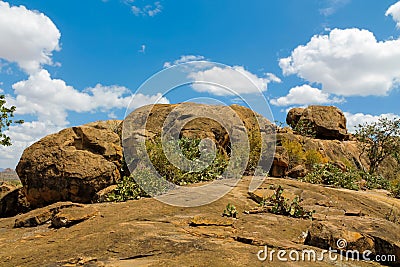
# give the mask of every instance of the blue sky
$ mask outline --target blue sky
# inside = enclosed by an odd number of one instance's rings
[[[224,64],[201,68],[194,63],[186,75],[193,81],[204,79],[229,86],[261,108],[269,105],[275,120],[284,121],[288,108],[313,104],[336,105],[346,113],[349,129],[360,122],[376,120],[380,116],[393,117],[400,114],[398,102],[400,94],[398,84],[400,80],[400,2],[393,0],[276,0],[186,1],[110,0],[0,1],[0,88],[10,104],[17,105],[17,117],[27,120],[25,124],[11,127],[8,133],[14,141],[13,147],[0,147],[0,167],[15,167],[24,148],[46,135],[67,127],[110,118],[123,119],[132,95],[148,78],[174,64],[192,60],[207,60]],[[157,101],[175,103],[201,97],[207,97],[229,104],[238,102],[236,97],[211,88],[185,86],[164,96],[161,84],[139,92],[131,103],[132,108]],[[231,75],[232,71],[244,74],[257,85],[259,92],[252,90]]]

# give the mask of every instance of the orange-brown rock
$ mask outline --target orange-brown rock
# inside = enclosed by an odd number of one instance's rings
[[[15,219],[14,228],[31,227],[35,227],[46,223],[51,220],[58,213],[62,210],[67,209],[74,207],[83,207],[83,205],[70,202],[58,202],[44,207],[33,210],[19,216]]]
[[[332,106],[310,106],[304,109],[300,108],[296,108],[289,111],[287,115],[286,121],[291,127],[295,129],[298,124],[302,123],[303,127],[309,126],[314,130],[317,138],[322,139],[326,139],[345,140],[349,138],[346,126],[346,119],[342,111],[336,107]]]
[[[25,149],[16,169],[24,188],[28,200],[32,207],[39,207],[59,201],[71,201],[83,203],[91,202],[96,193],[107,186],[114,184],[120,177],[120,171],[123,155],[119,135],[112,130],[104,127],[96,127],[92,126],[83,126],[68,128],[54,134],[47,136]]]
[[[0,196],[0,218],[5,217],[9,217],[17,215],[17,214],[26,212],[30,210],[29,204],[25,196],[25,194],[23,188],[19,187],[20,188],[16,188],[12,189],[6,193],[2,196]]]
[[[0,199],[9,192],[15,189],[17,187],[15,186],[10,184],[4,183],[0,183]]]
[[[304,154],[308,151],[312,150],[319,153],[324,161],[328,161],[343,169],[350,167],[361,170],[364,169],[368,169],[368,160],[364,155],[360,156],[361,152],[359,147],[356,141],[343,141],[318,139],[290,133],[278,133],[276,138],[277,142],[276,152],[274,158],[274,162],[271,169],[271,175],[275,177],[281,177],[287,175],[293,178],[303,177],[313,166],[302,166],[306,167],[305,169],[301,168],[292,170],[287,167],[294,164],[293,168],[304,163],[305,162],[289,162],[288,152],[283,145],[283,140],[288,140],[291,142],[299,143],[301,146],[303,154]]]

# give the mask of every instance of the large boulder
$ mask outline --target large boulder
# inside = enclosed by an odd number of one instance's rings
[[[342,111],[336,107],[332,106],[316,106],[310,106],[304,109],[300,108],[291,109],[288,113],[286,120],[288,124],[294,129],[301,127],[311,127],[315,132],[316,138],[322,139],[335,140],[347,140],[349,137],[346,126],[346,119]],[[302,126],[299,125],[300,122]]]
[[[250,150],[250,164],[247,170],[249,174],[257,164],[260,157],[262,141],[264,149],[269,151],[264,153],[265,157],[261,159],[261,164],[265,169],[269,169],[275,146],[275,126],[268,120],[260,115],[245,107],[237,105],[228,106],[216,105],[210,105],[191,103],[183,103],[179,104],[164,104],[148,105],[135,110],[124,120],[122,137],[125,151],[125,156],[132,157],[126,159],[130,164],[131,169],[135,167],[140,158],[138,153],[136,144],[144,139],[148,140],[161,136],[162,131],[179,138],[184,137],[192,138],[209,139],[213,141],[218,149],[227,156],[231,151],[232,143],[238,141],[249,140]]]
[[[295,127],[299,121],[304,111],[304,108],[293,108],[288,111],[286,119],[286,123],[291,126]]]
[[[115,183],[120,179],[120,170],[122,163],[123,156],[120,137],[113,128],[108,128],[106,123],[95,123],[91,125],[75,127],[65,129],[57,133],[47,136],[25,149],[16,169],[24,188],[26,196],[32,207],[41,207],[45,205],[60,201],[72,201],[82,203],[86,203],[91,202],[98,191]]]
[[[357,259],[357,254],[352,253],[357,253],[361,260],[363,254],[370,250],[370,253],[365,255],[372,259],[379,255],[382,256],[381,264],[392,266],[399,266],[400,262],[400,249],[399,236],[396,224],[389,222],[386,220],[374,218],[364,218],[356,216],[349,216],[339,219],[330,219],[330,221],[314,221],[307,231],[307,236],[304,243],[307,245],[327,249],[331,248],[340,251],[346,255],[354,255]]]

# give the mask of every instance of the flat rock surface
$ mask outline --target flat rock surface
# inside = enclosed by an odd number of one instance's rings
[[[279,262],[276,257],[273,262],[261,262],[256,254],[267,246],[269,250],[292,249],[300,252],[305,249],[315,249],[317,253],[322,251],[321,245],[331,243],[330,232],[334,237],[347,238],[356,245],[361,236],[378,238],[395,248],[400,237],[400,224],[385,219],[391,210],[400,211],[400,200],[388,197],[386,191],[354,191],[332,188],[309,184],[287,179],[268,178],[254,194],[267,197],[273,193],[271,185],[283,187],[288,198],[298,195],[305,200],[302,203],[306,208],[316,210],[313,221],[276,215],[269,213],[247,214],[243,212],[257,207],[257,203],[250,197],[247,190],[250,179],[246,176],[232,191],[214,203],[198,207],[184,208],[166,205],[154,199],[147,198],[123,203],[102,203],[83,206],[93,208],[98,214],[67,228],[54,229],[47,224],[26,228],[13,228],[17,217],[0,219],[0,266],[7,266],[379,266],[379,263],[346,261],[336,262],[326,259],[322,262]],[[229,202],[238,210],[238,219],[222,217],[222,213]],[[349,211],[353,213],[360,210],[365,215],[355,216],[344,215]],[[305,244],[311,234],[322,238]],[[318,232],[318,223],[323,224],[326,230]],[[75,207],[78,211],[83,207]],[[344,232],[347,236],[339,236]]]

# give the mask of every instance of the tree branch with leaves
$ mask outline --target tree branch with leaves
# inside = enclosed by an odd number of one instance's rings
[[[21,124],[25,121],[21,120],[14,121],[13,119],[16,108],[15,106],[8,108],[5,106],[6,102],[5,97],[4,95],[0,95],[0,145],[5,146],[10,146],[12,145],[11,140],[11,138],[4,133],[4,132],[8,130],[10,126],[14,123]]]

